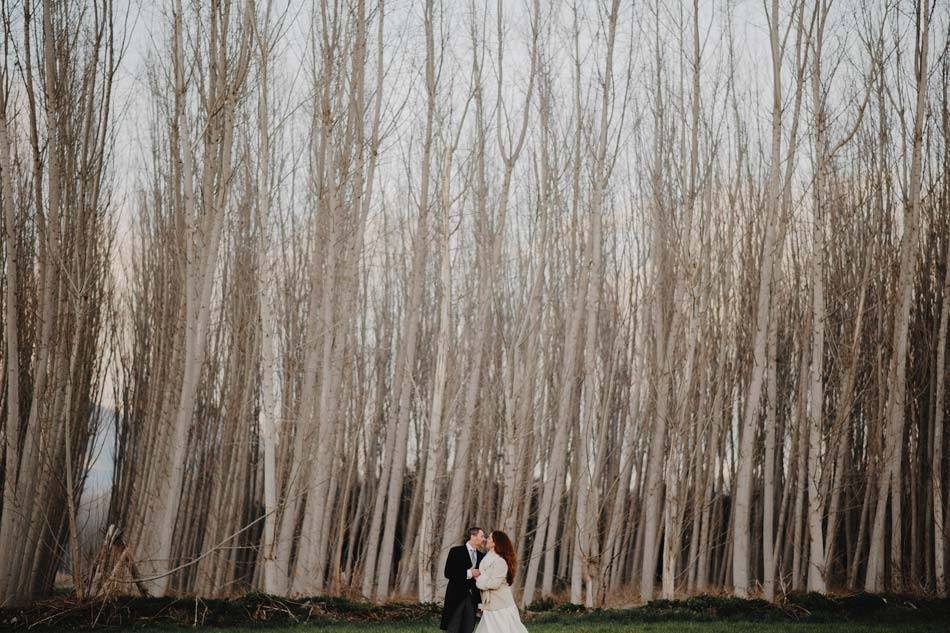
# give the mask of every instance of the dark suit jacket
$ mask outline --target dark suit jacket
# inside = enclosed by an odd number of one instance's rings
[[[475,610],[480,599],[480,593],[476,586],[476,579],[467,579],[467,572],[472,566],[466,545],[464,544],[450,549],[446,559],[444,575],[449,581],[446,590],[444,605],[440,628],[445,630],[456,608],[468,597],[472,597],[471,608]],[[484,556],[481,552],[476,552],[476,568]]]

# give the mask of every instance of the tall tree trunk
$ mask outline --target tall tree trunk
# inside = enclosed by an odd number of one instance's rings
[[[586,307],[584,345],[584,366],[580,384],[581,398],[580,425],[577,442],[580,455],[575,512],[576,538],[571,567],[571,602],[594,607],[595,592],[593,584],[597,545],[595,541],[600,509],[589,505],[593,482],[593,471],[596,466],[598,444],[593,440],[598,405],[596,395],[598,391],[597,341],[598,314],[601,303],[601,269],[603,265],[601,217],[608,177],[606,161],[613,72],[613,57],[620,0],[613,0],[607,23],[607,45],[597,147],[594,166],[595,177],[591,201],[588,250],[591,254],[585,275]],[[580,117],[580,83],[578,54],[575,99],[576,115]],[[585,603],[583,596],[585,584],[587,588]],[[578,35],[575,29],[575,50]]]
[[[274,377],[278,370],[276,320],[272,304],[271,289],[277,286],[277,277],[268,264],[267,250],[268,240],[268,220],[271,216],[270,204],[272,189],[270,168],[271,160],[269,108],[269,62],[271,43],[271,1],[266,0],[264,7],[264,24],[255,30],[259,54],[258,132],[259,136],[257,182],[257,229],[259,233],[258,268],[266,272],[269,283],[265,283],[258,292],[259,334],[262,340],[261,375],[261,405],[259,411],[260,434],[263,454],[264,527],[259,559],[262,567],[262,590],[269,595],[280,592],[279,573],[287,574],[287,570],[278,570],[276,555],[276,526],[278,507],[277,466],[278,421],[281,417],[280,402],[277,397]]]
[[[911,165],[906,189],[909,193],[900,248],[900,264],[897,282],[899,295],[893,330],[892,345],[892,359],[889,365],[883,471],[878,482],[877,501],[870,541],[865,587],[866,591],[879,592],[884,589],[884,557],[885,515],[889,497],[892,505],[892,517],[891,576],[892,586],[900,587],[902,572],[900,531],[893,529],[901,524],[899,500],[901,493],[900,465],[902,457],[905,409],[908,333],[913,286],[912,280],[916,259],[921,199],[921,160],[929,69],[930,2],[922,1],[917,3],[917,44],[915,48],[916,100],[913,131]]]
[[[945,549],[949,537],[945,524],[943,493],[944,422],[947,364],[946,355],[948,324],[950,320],[950,240],[946,240],[948,244],[944,258],[945,274],[943,284],[939,326],[937,337],[935,403],[933,423],[932,465],[931,463],[934,546],[934,569],[935,589],[938,594],[947,594]],[[945,95],[944,126],[945,136],[949,127],[950,117],[947,113]]]

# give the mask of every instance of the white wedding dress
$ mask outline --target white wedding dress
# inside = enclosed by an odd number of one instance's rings
[[[521,621],[519,611],[516,605],[498,610],[482,612],[482,617],[475,630],[475,633],[527,633],[527,629]]]
[[[476,628],[474,633],[528,633],[520,618],[520,614],[507,581],[508,566],[504,559],[492,552],[485,556],[479,566],[481,574],[477,579],[476,584],[480,590],[483,608],[481,619]]]

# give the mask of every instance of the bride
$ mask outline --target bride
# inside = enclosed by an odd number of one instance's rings
[[[477,586],[481,593],[483,615],[474,633],[527,633],[527,629],[523,626],[510,586],[515,576],[516,568],[516,554],[510,539],[504,532],[496,530],[491,532],[487,542],[489,552],[478,566],[479,574],[476,581]]]

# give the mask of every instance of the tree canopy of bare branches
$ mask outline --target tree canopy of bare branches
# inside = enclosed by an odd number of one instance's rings
[[[442,597],[444,556],[471,524],[508,531],[522,560],[514,585],[521,604],[552,596],[591,606],[712,591],[767,597],[794,590],[947,591],[947,337],[950,320],[950,11],[933,1],[767,0],[760,4],[605,0],[545,2],[171,0],[133,26],[114,1],[22,0],[2,2],[5,59],[0,80],[0,199],[2,203],[0,603],[23,602],[50,591],[60,570],[82,597],[117,585],[152,594],[224,595],[253,590],[283,595],[353,592],[374,600]],[[109,509],[98,559],[83,547],[79,505],[98,442],[114,443]],[[133,107],[116,107],[116,75],[129,62],[125,29],[147,29]],[[114,160],[119,149],[139,167]]]

